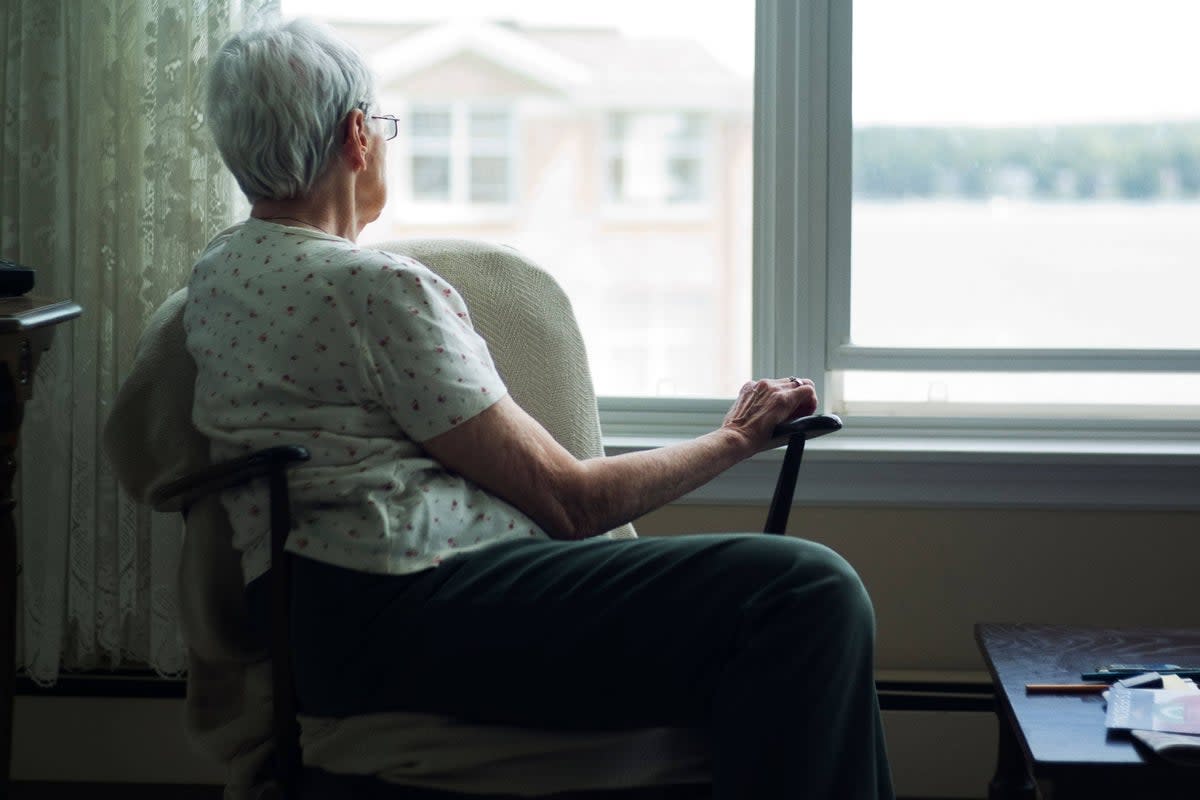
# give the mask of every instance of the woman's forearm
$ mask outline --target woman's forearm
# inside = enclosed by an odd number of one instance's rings
[[[509,398],[503,398],[484,412],[423,445],[434,458],[519,509],[554,538],[583,539],[610,530],[687,493],[754,452],[754,444],[738,430],[726,428],[671,446],[609,457],[580,460],[569,453]]]
[[[721,429],[695,439],[659,448],[588,460],[580,462],[575,484],[562,492],[563,500],[570,505],[563,510],[570,521],[570,538],[585,538],[603,533],[677,499],[704,484],[753,453],[755,449],[736,431]]]
[[[548,432],[507,396],[474,417],[422,444],[432,457],[522,511],[554,538],[584,539],[614,528],[693,491],[730,467],[771,444],[772,432],[780,421],[813,412],[816,400],[810,384],[795,379],[749,382],[742,389],[720,429],[691,440],[656,449],[608,457],[579,460],[565,450]]]

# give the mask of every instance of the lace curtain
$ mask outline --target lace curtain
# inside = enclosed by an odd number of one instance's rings
[[[42,360],[22,431],[17,514],[21,567],[18,608],[18,661],[37,682],[53,682],[60,669],[112,667],[136,661],[165,674],[182,672],[186,661],[176,622],[175,571],[182,531],[177,515],[158,515],[134,504],[119,491],[101,450],[101,433],[109,405],[129,367],[139,333],[152,311],[184,282],[193,259],[214,232],[229,224],[232,185],[203,123],[202,80],[210,56],[242,20],[273,10],[276,0],[6,0],[0,8],[0,82],[4,125],[0,134],[0,256],[37,268],[37,295],[72,299],[84,308],[83,316],[58,328],[50,353]]]

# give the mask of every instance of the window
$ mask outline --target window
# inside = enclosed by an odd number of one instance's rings
[[[1200,327],[1194,323],[1200,280],[1194,256],[1200,249],[1200,97],[1191,86],[1200,58],[1184,32],[1200,17],[1190,3],[1152,0],[1131,17],[1119,6],[1071,0],[1047,4],[1030,0],[985,6],[942,0],[918,0],[900,5],[882,0],[854,0],[852,18],[833,3],[833,48],[852,46],[852,102],[839,94],[847,61],[831,60],[832,136],[846,135],[852,146],[831,156],[831,183],[850,183],[851,204],[831,209],[829,364],[836,400],[848,414],[883,416],[1044,418],[1077,425],[1081,419],[1180,419],[1200,417]]]
[[[613,112],[609,118],[609,199],[616,203],[654,207],[673,205],[697,204],[705,199],[704,174],[707,148],[706,119],[701,113],[672,112]]]
[[[507,204],[512,198],[512,114],[506,110],[460,104],[456,106],[436,106],[414,105],[409,112],[408,143],[410,154],[410,197],[414,203]]]
[[[1200,73],[1185,32],[1196,28],[1190,3],[1148,0],[1135,17],[1088,2],[964,4],[951,0],[810,0],[747,0],[696,8],[683,2],[557,4],[553,13],[513,0],[504,4],[504,22],[464,18],[465,0],[439,5],[456,24],[429,22],[385,30],[377,22],[334,23],[369,48],[408,47],[404,70],[382,77],[389,96],[443,115],[421,123],[431,132],[420,147],[423,192],[466,203],[507,196],[514,219],[473,224],[401,213],[392,227],[367,228],[370,237],[465,235],[502,240],[548,266],[573,299],[593,363],[606,439],[614,451],[712,429],[745,376],[798,374],[816,379],[827,407],[847,418],[847,431],[818,443],[798,496],[825,502],[1193,507],[1200,456],[1200,344],[1194,319],[1197,190],[1194,124],[1200,117],[1187,77]],[[769,492],[774,468],[767,453],[692,495],[703,502],[759,501]],[[504,103],[509,124],[470,116],[481,96]],[[1024,101],[1025,116],[994,116]],[[387,3],[387,19],[400,25],[400,7]]]
[[[851,331],[852,249],[855,200],[855,112],[867,90],[858,83],[864,16],[889,4],[866,0],[822,0],[801,4],[763,0],[758,3],[758,78],[756,92],[755,339],[756,373],[805,374],[817,379],[831,408],[847,417],[847,431],[815,448],[822,469],[808,472],[799,491],[813,501],[836,504],[1138,508],[1198,508],[1195,485],[1200,478],[1200,428],[1195,400],[1170,383],[1178,375],[1188,382],[1200,368],[1195,348],[1021,348],[993,340],[990,347],[958,347],[954,337],[936,347],[868,346],[854,342]],[[998,27],[972,35],[955,2],[934,9],[904,4],[895,25],[879,23],[880,38],[894,40],[905,53],[890,62],[921,62],[928,69],[919,82],[959,111],[975,101],[971,92],[945,93],[977,52],[975,45],[997,35]],[[1077,30],[1051,24],[1059,59],[1019,86],[1018,94],[1052,78],[1073,89],[1041,98],[1048,108],[1072,103],[1086,69],[1071,69],[1078,60],[1073,46],[1095,15],[1113,13],[1108,5],[1070,4]],[[1108,403],[1092,403],[1088,414],[1071,414],[1065,402],[1044,402],[1040,410],[1009,401],[1025,391],[1036,397],[1042,386],[1024,386],[1022,369],[1075,390],[1086,380],[1100,380]],[[920,384],[924,372],[952,378],[956,372],[991,382],[983,401],[966,408],[937,408],[941,387]],[[1145,24],[1169,33],[1151,39],[1175,58],[1191,50],[1174,32],[1191,26],[1183,3],[1159,3],[1145,7]],[[754,482],[770,482],[770,470],[748,468],[721,487],[696,493],[696,500],[715,501],[754,497]],[[1141,65],[1129,58],[1112,59],[1127,70],[1116,84],[1091,87],[1091,92],[1111,92],[1123,85],[1153,86],[1166,66],[1156,54]],[[1019,73],[1030,45],[1007,26],[999,37],[1007,46],[997,59]],[[1007,4],[982,19],[1038,20],[1026,32],[1047,29],[1047,11],[1056,2],[1019,15]],[[895,377],[916,383],[926,414],[903,408]],[[849,384],[863,375],[877,381],[875,397],[847,397]],[[937,37],[960,45],[952,59],[933,46],[927,59],[922,46]],[[921,269],[921,254],[895,252],[888,264]],[[891,301],[899,306],[925,288],[915,281]],[[1118,401],[1145,393],[1159,402],[1132,408]],[[1181,102],[1195,100],[1195,94],[1177,85],[1164,91]],[[1002,183],[1009,192],[1029,183],[1008,170]],[[1191,260],[1183,243],[1167,263]],[[1032,282],[1027,293],[1044,298],[1040,282]],[[896,107],[912,106],[912,99],[901,94]],[[1186,275],[1166,293],[1188,285]],[[999,84],[1012,78],[1000,70]]]

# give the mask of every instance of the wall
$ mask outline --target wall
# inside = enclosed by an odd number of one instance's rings
[[[1200,512],[997,511],[993,510],[795,508],[788,529],[834,548],[856,566],[874,601],[878,620],[878,668],[892,670],[983,670],[975,647],[972,626],[981,621],[1194,627],[1200,594],[1195,565],[1200,564]],[[766,511],[761,508],[675,505],[646,516],[635,525],[643,535],[761,529]]]

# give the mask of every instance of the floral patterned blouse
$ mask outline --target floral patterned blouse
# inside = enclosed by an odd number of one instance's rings
[[[281,444],[304,444],[313,458],[289,471],[289,489],[296,526],[289,538],[286,550],[339,566],[377,573],[410,573],[436,565],[452,554],[519,537],[547,537],[529,517],[428,457],[419,444],[484,411],[507,393],[484,341],[474,330],[459,293],[420,263],[319,232],[251,218],[211,244],[193,268],[184,318],[188,349],[198,366],[193,415],[197,429],[210,439],[214,461]],[[270,567],[266,485],[226,492],[224,497],[247,583]]]

